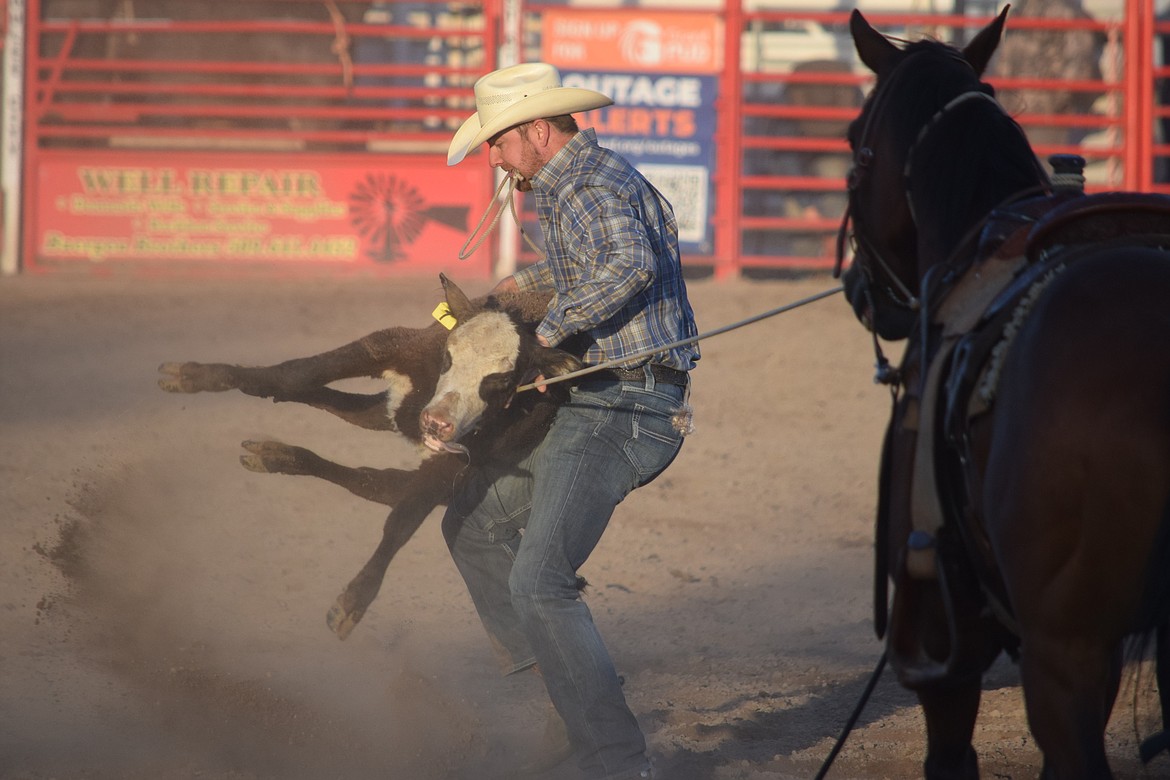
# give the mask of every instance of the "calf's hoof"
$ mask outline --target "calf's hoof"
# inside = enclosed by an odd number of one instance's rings
[[[381,582],[381,578],[372,576],[364,571],[358,574],[338,597],[326,616],[327,625],[342,640],[346,639],[364,616],[367,609],[377,595]]]
[[[164,391],[176,393],[217,392],[234,389],[238,386],[231,376],[230,367],[223,364],[203,364],[191,362],[180,363],[176,362],[167,362],[160,365],[158,371],[162,375],[158,380],[158,386]]]
[[[251,454],[240,455],[240,461],[244,468],[257,473],[275,473],[301,475],[308,473],[302,463],[301,453],[307,452],[300,448],[273,441],[254,441],[248,440],[241,443],[242,447]]]
[[[345,640],[364,616],[365,609],[361,608],[350,611],[344,606],[345,594],[341,594],[328,612],[326,618],[327,625],[341,640]]]

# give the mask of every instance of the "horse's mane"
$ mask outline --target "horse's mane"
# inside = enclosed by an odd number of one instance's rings
[[[927,229],[953,243],[959,241],[974,223],[1012,196],[1048,184],[1047,174],[1038,162],[1020,125],[993,102],[980,99],[965,101],[936,118],[940,109],[961,93],[975,91],[994,97],[994,89],[981,79],[953,46],[925,39],[907,46],[900,61],[907,65],[899,68],[885,108],[898,139],[914,149],[908,184],[920,230]],[[934,118],[929,131],[918,140],[920,131]]]

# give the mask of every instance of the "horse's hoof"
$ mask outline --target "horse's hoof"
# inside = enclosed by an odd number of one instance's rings
[[[351,633],[361,619],[363,612],[348,612],[342,603],[343,595],[334,604],[327,613],[326,620],[328,626],[341,640],[345,640]]]
[[[1170,733],[1163,731],[1151,736],[1142,742],[1139,749],[1139,753],[1142,763],[1147,763],[1161,753],[1170,749]]]

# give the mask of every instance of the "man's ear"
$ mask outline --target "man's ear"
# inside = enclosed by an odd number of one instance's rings
[[[531,124],[531,131],[534,136],[535,145],[541,148],[545,148],[550,144],[551,138],[551,127],[547,120],[543,119],[535,119]]]

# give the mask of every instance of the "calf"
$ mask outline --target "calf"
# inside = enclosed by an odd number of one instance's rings
[[[327,614],[327,624],[342,640],[352,632],[377,594],[390,561],[435,507],[447,504],[454,483],[470,469],[498,468],[519,462],[545,436],[559,405],[568,398],[565,382],[547,386],[546,392],[516,393],[516,388],[539,375],[550,377],[581,369],[581,362],[569,352],[539,345],[534,329],[545,314],[548,296],[528,293],[490,295],[472,302],[445,275],[440,277],[455,325],[450,332],[440,323],[416,329],[398,327],[379,331],[335,350],[266,367],[194,363],[163,363],[158,386],[171,393],[237,390],[249,395],[308,404],[365,428],[398,432],[430,451],[415,470],[346,467],[323,458],[306,449],[270,441],[245,441],[241,463],[251,471],[315,476],[333,482],[360,497],[393,507],[385,522],[382,539],[371,558],[345,588]],[[354,377],[385,378],[388,390],[373,395],[344,392],[326,386],[331,382]]]

